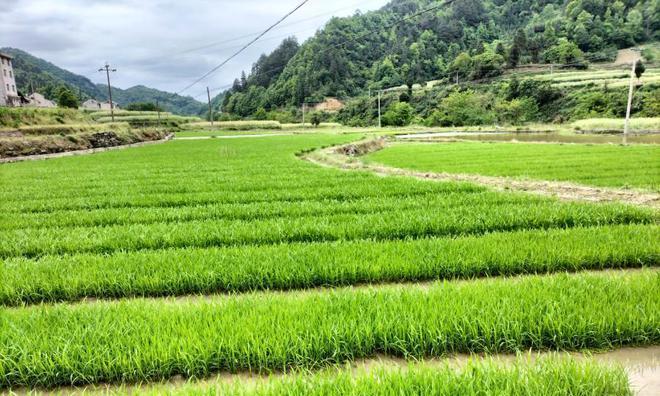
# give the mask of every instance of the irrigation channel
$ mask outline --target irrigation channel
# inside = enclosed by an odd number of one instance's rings
[[[493,142],[515,142],[538,143],[572,143],[595,144],[622,144],[623,140],[622,135],[608,134],[566,134],[558,132],[503,132],[495,131],[463,132],[458,131],[454,132],[440,132],[418,133],[395,135],[396,139],[407,141],[417,141],[438,142],[456,140],[461,140]],[[639,144],[660,144],[660,134],[631,134],[628,138],[628,143]]]
[[[660,346],[653,347],[625,348],[599,353],[537,352],[531,351],[517,355],[508,354],[494,355],[456,355],[443,358],[434,358],[417,362],[440,369],[446,366],[459,370],[472,361],[492,360],[501,365],[512,365],[521,359],[531,364],[540,359],[553,356],[563,356],[581,361],[589,359],[604,365],[617,365],[623,367],[628,374],[631,388],[638,396],[655,396],[660,394]],[[230,384],[237,381],[246,384],[255,384],[273,377],[280,377],[286,374],[261,375],[256,373],[245,372],[236,374],[221,373],[209,378],[194,380],[187,380],[181,377],[176,377],[164,382],[139,385],[99,385],[83,387],[63,387],[47,390],[16,389],[1,395],[52,395],[69,394],[74,395],[107,394],[139,394],[143,392],[154,394],[165,391],[174,393],[179,387],[189,384],[197,385],[203,388],[221,384]],[[407,370],[417,363],[384,355],[380,355],[373,358],[357,360],[351,364],[350,369],[353,373],[370,372],[383,369],[388,370]],[[336,369],[345,369],[344,365]],[[331,367],[324,370],[332,370],[335,368]]]

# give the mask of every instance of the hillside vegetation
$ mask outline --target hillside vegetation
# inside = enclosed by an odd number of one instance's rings
[[[458,0],[449,7],[443,7],[416,17],[411,16],[440,3],[427,0],[395,0],[380,10],[332,20],[312,38],[300,46],[292,57],[288,58],[295,46],[287,41],[270,56],[276,58],[266,66],[266,56],[260,59],[249,74],[236,81],[233,88],[224,95],[223,110],[237,116],[245,117],[298,106],[303,102],[317,102],[328,96],[343,97],[366,96],[369,89],[381,89],[404,84],[411,88],[416,83],[442,79],[466,81],[495,77],[510,69],[529,64],[563,64],[584,69],[590,62],[614,61],[617,50],[658,38],[660,23],[657,2],[650,0],[605,1],[601,0],[548,0],[542,1]],[[425,112],[432,112],[435,104],[426,104]],[[411,18],[402,23],[395,23],[405,17]]]
[[[108,100],[107,85],[93,83],[89,78],[68,71],[19,49],[5,47],[0,49],[0,52],[6,53],[12,56],[17,86],[20,93],[27,95],[33,90],[43,94],[47,99],[56,100],[61,87],[66,87],[74,93],[81,102],[91,98],[99,100]],[[201,103],[190,97],[186,97],[139,85],[125,90],[113,87],[113,100],[123,108],[131,103],[143,102],[158,103],[165,110],[176,114],[189,115],[197,115],[206,107]]]

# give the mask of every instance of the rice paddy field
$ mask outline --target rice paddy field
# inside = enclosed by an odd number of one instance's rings
[[[632,145],[628,146],[605,144],[556,144],[463,142],[459,143],[406,143],[394,145],[368,156],[368,161],[404,168],[424,171],[502,176],[531,179],[573,182],[592,186],[642,189],[656,192],[660,191],[660,148],[656,145]]]
[[[514,394],[633,395],[627,372],[622,367],[551,354],[560,351],[585,352],[660,345],[660,232],[657,209],[620,203],[598,204],[566,201],[520,193],[495,192],[476,184],[427,181],[322,167],[299,158],[302,152],[358,140],[360,135],[320,134],[178,141],[93,155],[0,165],[0,391],[72,392],[95,386],[110,394],[321,394]],[[458,367],[423,362],[459,354],[514,355],[529,351],[551,353],[548,357],[532,361],[519,358],[510,363],[474,360]],[[356,363],[382,356],[406,361],[407,365],[355,368]],[[657,173],[623,181],[657,189]],[[573,146],[559,146],[565,159],[590,161],[584,151],[571,151]],[[650,161],[646,146],[634,146],[631,161]],[[417,161],[451,155],[416,151]],[[398,145],[371,156],[389,154]],[[208,381],[219,374],[227,381]]]

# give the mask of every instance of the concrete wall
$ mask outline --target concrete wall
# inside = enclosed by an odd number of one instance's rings
[[[20,101],[18,99],[18,95],[12,63],[10,57],[0,54],[0,105],[20,105]]]

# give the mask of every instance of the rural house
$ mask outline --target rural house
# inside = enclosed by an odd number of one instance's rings
[[[109,101],[101,102],[94,99],[89,99],[82,104],[81,109],[86,110],[111,110],[111,106]],[[114,103],[114,109],[119,109],[120,107],[116,104],[118,103]]]
[[[18,94],[12,64],[12,56],[0,52],[0,106],[4,106],[17,107],[21,105],[21,100]]]
[[[52,101],[47,99],[41,94],[35,92],[27,97],[28,102],[26,106],[28,107],[47,108],[54,108],[58,106]]]

